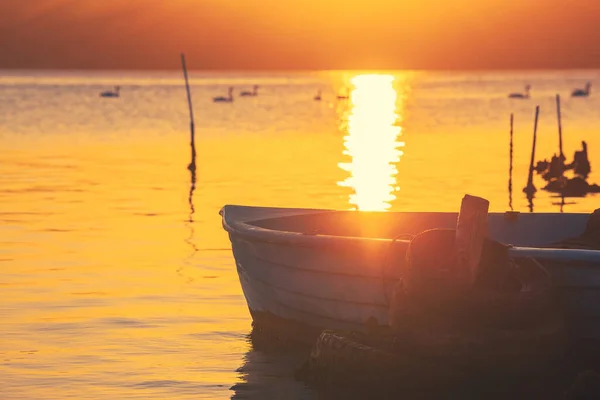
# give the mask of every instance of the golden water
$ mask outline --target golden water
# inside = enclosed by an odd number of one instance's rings
[[[341,72],[316,74],[191,74],[197,129],[197,183],[191,195],[189,134],[185,94],[179,73],[98,73],[4,71],[0,79],[0,399],[137,398],[310,398],[315,394],[292,380],[285,356],[253,352],[246,338],[251,322],[236,274],[227,236],[221,227],[218,211],[225,204],[379,210],[456,211],[464,192],[487,197],[496,212],[508,209],[508,114],[515,112],[514,208],[528,213],[528,203],[521,191],[526,182],[535,104],[541,105],[537,158],[548,157],[558,148],[554,96],[558,91],[563,97],[564,148],[569,160],[582,139],[588,142],[592,170],[591,181],[600,181],[600,99],[594,95],[586,99],[569,99],[570,90],[600,76],[597,71],[466,74],[399,73],[383,74]],[[224,94],[231,83],[237,91],[261,85],[258,97],[238,98],[231,104],[212,104],[211,97]],[[560,212],[559,200],[540,190],[534,200],[535,212]],[[563,210],[589,212],[599,206],[596,196],[567,200]],[[507,93],[519,90],[526,81],[533,85],[532,100],[507,100]],[[101,99],[97,94],[115,84],[122,85],[121,99]],[[324,90],[321,103],[311,100],[319,87]],[[348,86],[349,100],[335,99]]]

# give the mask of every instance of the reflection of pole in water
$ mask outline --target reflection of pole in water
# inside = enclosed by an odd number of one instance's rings
[[[552,203],[554,205],[558,205],[560,208],[560,213],[563,213],[564,211],[564,206],[576,204],[576,202],[570,201],[571,202],[566,202],[565,200],[565,196],[561,194],[560,199],[561,197],[561,201]]]
[[[189,224],[190,228],[190,235],[186,241],[194,249],[194,253],[199,250],[192,240],[195,233],[193,223],[194,223],[193,216],[195,212],[193,201],[193,194],[195,190],[196,182],[196,175],[195,154],[195,150],[192,144],[192,153],[194,154],[191,162],[188,168],[191,174],[190,188],[188,198],[188,202],[190,207],[190,211],[188,219]]]
[[[532,212],[533,212],[533,206],[534,208],[533,199],[534,198],[533,194],[529,194],[528,192],[527,196],[529,211]]]
[[[535,187],[533,183],[533,175],[535,155],[536,144],[537,130],[539,115],[539,105],[536,107],[534,123],[533,140],[530,163],[529,168],[527,186],[522,190],[526,194],[530,204],[530,211],[533,212],[533,205],[532,200],[537,189]]]
[[[188,202],[190,207],[189,222],[193,222],[193,215],[195,212],[194,204],[193,203],[193,194],[195,190],[196,180],[196,172],[195,159],[193,155],[192,161],[190,164],[189,169],[191,174],[190,181],[190,188],[188,198]],[[192,147],[192,151],[194,152],[194,150]]]
[[[509,207],[511,211],[513,211],[512,196],[512,183],[513,161],[513,130],[514,120],[514,116],[511,112],[510,117],[510,134],[509,157],[509,180],[508,184],[509,198]]]
[[[563,211],[565,203],[565,197],[563,196],[561,196],[560,211],[560,213],[563,213]]]

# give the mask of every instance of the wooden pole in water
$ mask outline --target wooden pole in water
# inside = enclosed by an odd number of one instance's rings
[[[557,118],[558,122],[559,144],[559,157],[563,159],[564,160],[563,146],[562,135],[561,111],[560,100],[560,95],[556,93]]]
[[[188,104],[190,119],[190,137],[191,157],[191,161],[187,168],[191,174],[191,181],[188,201],[190,208],[189,222],[193,222],[193,215],[195,211],[193,203],[193,195],[196,183],[196,159],[195,136],[195,127],[190,87],[185,59],[185,56],[182,52],[181,57],[182,66],[185,80]],[[193,227],[192,229],[192,236],[193,234]]]
[[[187,70],[185,56],[182,52],[181,57],[182,66],[185,80],[187,96],[188,104],[190,119],[190,142],[192,153],[192,158],[191,162],[188,167],[191,171],[195,172],[196,168],[196,160],[195,137],[195,126],[190,88]]]
[[[511,210],[513,210],[512,199],[512,183],[513,161],[513,133],[514,119],[514,115],[512,112],[510,115],[510,129],[509,162],[509,181],[508,185],[509,195],[509,206]]]
[[[528,181],[527,186],[522,190],[531,197],[537,190],[533,183],[533,175],[535,156],[536,140],[537,134],[537,130],[539,115],[539,105],[536,107],[534,124],[533,141],[530,162],[528,177]]]

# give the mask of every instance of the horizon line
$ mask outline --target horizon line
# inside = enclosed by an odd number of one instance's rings
[[[330,69],[284,68],[223,68],[219,69],[211,68],[190,68],[188,64],[188,71],[205,72],[232,73],[249,72],[293,72],[304,73],[309,72],[313,73],[318,72],[324,73],[331,72],[360,72],[365,73],[374,72],[381,73],[402,71],[405,72],[524,72],[547,71],[575,71],[600,70],[600,66],[592,67],[557,67],[533,68],[529,67],[519,68],[396,68],[392,69],[388,68],[350,68],[346,69],[334,68]],[[151,67],[143,68],[121,68],[113,67],[107,68],[85,67],[76,67],[72,68],[62,67],[55,68],[41,67],[25,67],[21,68],[5,67],[0,67],[0,71],[108,71],[126,71],[163,72],[181,71],[181,67],[177,68],[155,68]]]

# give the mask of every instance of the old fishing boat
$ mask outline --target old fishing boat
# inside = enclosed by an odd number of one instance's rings
[[[287,328],[297,332],[304,329],[318,333],[323,329],[365,331],[371,325],[388,326],[390,302],[395,284],[399,279],[411,239],[420,232],[436,228],[456,229],[458,213],[446,212],[369,212],[255,207],[227,205],[221,209],[223,227],[229,234],[238,274],[249,309],[254,321],[278,328]],[[487,213],[487,234],[490,239],[510,245],[508,256],[515,259],[534,258],[549,271],[553,284],[558,289],[578,341],[596,341],[600,336],[600,252],[594,249],[600,242],[599,214],[569,213],[530,213]]]

